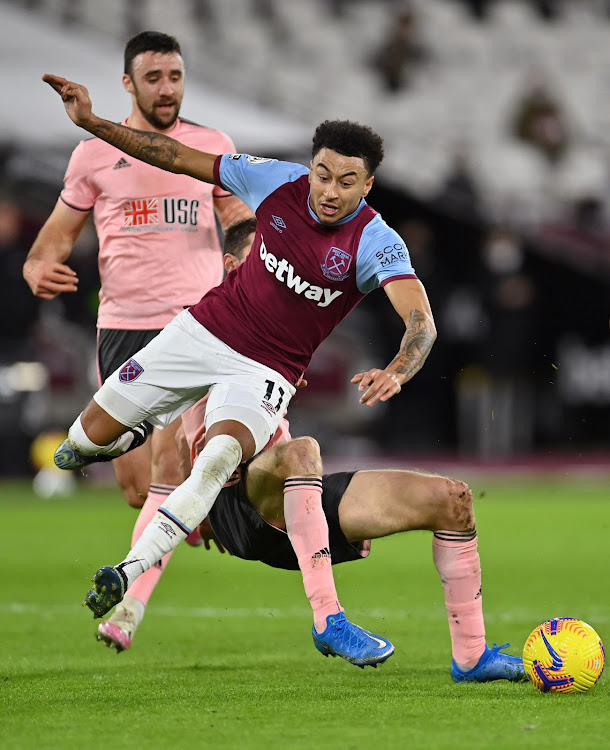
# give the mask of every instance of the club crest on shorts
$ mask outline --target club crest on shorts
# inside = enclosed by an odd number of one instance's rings
[[[342,281],[346,279],[349,273],[352,257],[350,254],[336,247],[331,247],[323,264],[321,264],[321,269],[325,277],[332,281]]]
[[[125,364],[124,364],[119,373],[119,378],[120,382],[128,383],[135,381],[143,371],[143,367],[133,359],[131,359]]]

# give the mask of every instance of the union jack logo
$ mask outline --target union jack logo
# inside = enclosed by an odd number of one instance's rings
[[[133,382],[143,371],[143,367],[133,359],[131,359],[122,367],[119,373],[119,381],[126,383]]]
[[[142,199],[125,201],[122,205],[124,216],[124,226],[139,226],[157,224],[159,223],[158,208],[158,198],[150,198],[148,199]]]

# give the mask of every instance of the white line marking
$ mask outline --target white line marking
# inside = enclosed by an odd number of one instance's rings
[[[198,619],[229,619],[278,618],[311,618],[311,610],[307,607],[268,608],[262,607],[229,608],[217,607],[176,607],[152,605],[148,610],[149,615]],[[502,613],[485,613],[486,623],[511,623],[526,622],[537,623],[555,616],[578,616],[595,626],[610,624],[610,611],[606,608],[584,608],[575,615],[569,614],[574,610],[573,606],[564,607],[555,605],[552,612],[547,614],[540,609],[522,608],[514,608]],[[444,605],[439,604],[426,608],[393,609],[389,608],[349,608],[349,618],[357,622],[361,617],[370,620],[398,620],[441,621],[445,618]],[[24,602],[0,603],[0,614],[13,615],[27,615],[41,617],[72,615],[82,611],[79,603],[72,604],[46,605]]]

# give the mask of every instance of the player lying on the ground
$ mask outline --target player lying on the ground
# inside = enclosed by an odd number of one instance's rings
[[[522,659],[502,652],[496,645],[490,648],[486,645],[481,590],[481,575],[471,489],[461,481],[419,472],[399,470],[381,470],[337,473],[323,476],[322,502],[329,528],[330,552],[333,564],[368,557],[371,539],[411,530],[431,530],[434,562],[443,585],[452,646],[451,675],[454,681],[526,680]],[[322,462],[317,441],[308,437],[289,440],[287,424],[283,419],[284,434],[278,443],[253,459],[241,472],[241,477],[223,489],[200,530],[207,543],[212,539],[235,556],[251,560],[259,560],[274,567],[297,570],[298,563],[285,529],[283,488],[285,479],[294,475],[295,467],[310,466],[321,474]],[[112,617],[99,626],[98,637],[120,650],[129,648],[137,625],[132,603],[127,596]],[[334,655],[333,644],[320,644],[313,629],[313,637],[317,648],[325,655]],[[378,643],[382,651],[387,646],[384,641],[363,630],[360,637]],[[337,617],[339,626],[343,614]]]
[[[56,465],[68,470],[123,454],[146,439],[146,422],[162,426],[183,413],[209,391],[206,442],[188,479],[172,492],[121,563],[99,568],[85,602],[97,618],[105,615],[139,576],[180,543],[206,517],[220,490],[237,466],[258,453],[272,436],[316,348],[367,293],[382,287],[405,328],[398,352],[389,364],[353,376],[361,395],[360,403],[370,406],[393,397],[422,368],[437,335],[425,289],[416,276],[403,241],[364,200],[374,184],[374,174],[383,157],[383,139],[366,126],[347,121],[325,121],[314,132],[311,167],[238,154],[217,155],[195,150],[161,134],[136,131],[96,117],[85,87],[48,74],[43,78],[60,94],[70,117],[80,126],[135,157],[167,170],[224,186],[257,213],[255,250],[245,263],[195,305],[179,314],[156,338],[110,376],[72,426],[67,440],[56,452]],[[335,641],[333,617],[341,612],[328,555],[328,528],[321,504],[321,478],[299,472],[298,484],[287,481],[285,497],[287,532],[296,552],[318,637]],[[342,628],[355,636],[344,640],[346,659],[363,659],[353,648],[358,639],[358,627],[346,620]],[[379,653],[372,649],[367,664],[379,661]]]

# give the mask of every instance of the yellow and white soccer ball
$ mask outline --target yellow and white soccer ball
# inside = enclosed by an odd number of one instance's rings
[[[542,692],[561,692],[565,693],[584,692],[593,687],[602,675],[605,662],[605,653],[603,644],[599,636],[593,628],[583,621],[575,618],[563,617],[546,621],[534,629],[525,643],[523,654],[524,668],[531,682]]]

